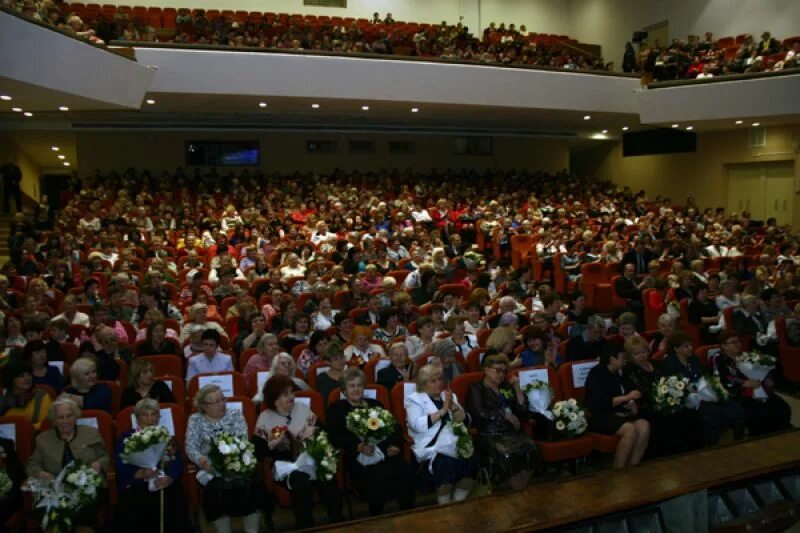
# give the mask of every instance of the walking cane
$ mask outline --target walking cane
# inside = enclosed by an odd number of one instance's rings
[[[164,533],[165,529],[164,524],[164,508],[165,504],[164,499],[164,489],[162,488],[159,490],[160,494],[160,533]],[[162,472],[164,468],[164,460],[162,456],[161,465]]]

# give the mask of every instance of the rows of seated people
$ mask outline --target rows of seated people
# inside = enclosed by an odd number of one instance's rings
[[[480,468],[488,468],[495,482],[523,488],[540,463],[559,463],[597,452],[612,455],[615,468],[638,464],[643,459],[714,445],[727,430],[737,439],[789,428],[790,408],[774,391],[786,380],[800,382],[800,309],[791,312],[784,301],[799,300],[796,237],[789,228],[741,214],[699,210],[690,197],[684,206],[562,173],[432,171],[422,176],[398,171],[300,176],[170,172],[158,175],[132,170],[70,179],[58,212],[41,205],[32,220],[18,213],[9,232],[12,257],[0,278],[0,305],[4,314],[3,423],[14,425],[17,444],[3,446],[27,463],[14,479],[55,476],[63,465],[65,441],[82,443],[69,453],[109,473],[109,519],[124,529],[132,512],[158,519],[159,495],[146,489],[155,473],[114,462],[114,428],[121,439],[134,427],[157,423],[157,404],[169,407],[178,447],[170,456],[175,465],[158,483],[172,503],[186,498],[223,532],[239,516],[249,532],[279,504],[293,507],[298,527],[312,526],[314,493],[321,494],[330,521],[342,520],[342,494],[356,493],[368,501],[370,514],[381,514],[388,499],[410,509],[419,482],[434,490],[439,504],[467,498]],[[195,473],[213,470],[207,455],[216,430],[253,438],[264,468],[245,486],[213,480],[200,491]],[[565,441],[551,419],[531,410],[520,382],[533,372],[553,388],[555,398],[582,401],[589,413],[589,434]],[[272,477],[272,463],[296,459],[299,444],[321,428],[343,452],[342,476],[324,483],[299,470],[278,483]],[[652,384],[662,375],[684,376],[694,385],[713,373],[729,396],[666,416],[652,405]],[[391,410],[400,423],[397,434],[377,447],[364,444],[345,427],[349,411],[376,402]],[[735,362],[751,346],[778,356],[778,368],[762,381],[746,377]],[[469,458],[441,453],[434,443],[454,440],[452,421],[465,420],[474,430],[476,454]],[[7,505],[3,520],[21,520],[15,504]],[[185,528],[185,516],[174,512],[170,529]],[[82,416],[95,420],[100,434],[75,421]]]
[[[622,69],[626,72],[641,72],[659,81],[679,79],[699,79],[734,74],[766,72],[797,68],[800,51],[800,36],[791,37],[781,40],[772,36],[770,32],[763,32],[760,41],[756,42],[751,34],[715,39],[709,31],[703,39],[695,35],[690,35],[686,41],[674,38],[668,46],[657,41],[651,44],[642,42],[637,53],[631,43],[627,43]]]
[[[376,13],[372,20],[321,16],[306,16],[256,12],[149,8],[75,3],[57,5],[51,0],[27,0],[20,2],[10,1],[24,14],[99,44],[115,41],[150,41],[223,45],[240,48],[245,47],[330,51],[344,53],[392,54],[489,63],[535,65],[571,69],[607,69],[602,59],[592,56],[573,46],[577,42],[567,36],[529,33],[524,25],[517,29],[514,24],[490,24],[481,40],[474,37],[462,24],[450,25],[445,22],[438,25],[396,22],[390,13],[383,19]]]

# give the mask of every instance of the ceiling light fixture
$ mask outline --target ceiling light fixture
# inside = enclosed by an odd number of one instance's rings
[[[61,149],[57,146],[52,146],[51,149],[53,151],[57,152]]]
[[[32,117],[33,115],[33,113],[31,112],[25,112],[23,113],[25,117]]]
[[[608,132],[608,130],[602,130],[602,134],[607,134]]]
[[[678,128],[679,126],[679,124],[672,124],[672,128]]]
[[[585,120],[590,120],[591,118],[591,116],[590,115],[586,115],[582,118]]]
[[[68,167],[70,166],[70,163],[65,161],[64,163],[63,161],[63,166]]]
[[[61,154],[60,153],[57,157],[61,160],[63,160],[67,157],[65,155]]]
[[[686,127],[686,130],[691,131],[693,130],[693,126],[690,126]]]
[[[369,110],[369,106],[364,105],[360,108],[364,111],[368,111]]]
[[[415,108],[411,108],[411,112],[413,113],[417,113],[419,112],[419,108],[413,107]]]
[[[60,106],[59,109],[59,111],[65,112],[69,111],[69,107],[65,106]]]
[[[261,102],[258,104],[260,108],[266,108],[268,104],[265,102]]]
[[[320,106],[320,105],[315,103],[310,106],[314,109],[318,109]]]
[[[737,125],[739,125],[743,124],[743,120],[739,120],[735,121],[736,126]]]
[[[0,95],[0,100],[7,101],[11,101],[12,99],[12,97],[7,95]]]
[[[752,124],[753,127],[757,127],[761,125],[760,124],[759,122],[756,122]]]
[[[625,126],[622,129],[622,131],[628,131],[629,129],[629,127]]]
[[[147,99],[146,102],[149,105],[153,105],[157,102],[153,99]]]
[[[13,107],[12,110],[14,112],[21,112],[24,110],[21,108],[17,107]]]

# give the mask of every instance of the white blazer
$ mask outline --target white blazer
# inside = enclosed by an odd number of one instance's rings
[[[426,448],[437,433],[442,423],[441,419],[428,428],[428,416],[438,411],[437,407],[426,393],[415,392],[405,397],[404,404],[407,415],[407,422],[409,434],[414,442],[412,449],[418,461],[423,462],[431,459],[436,453],[435,447]],[[436,442],[443,439],[445,433],[451,434],[452,430],[448,427],[444,427]],[[460,405],[455,394],[452,394],[452,401],[454,405]]]

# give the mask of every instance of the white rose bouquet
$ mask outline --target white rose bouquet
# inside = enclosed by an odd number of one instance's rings
[[[653,384],[652,395],[652,402],[654,410],[667,414],[675,413],[683,409],[688,392],[689,379],[676,376],[662,376]]]
[[[127,437],[123,444],[123,451],[121,458],[124,463],[147,469],[159,470],[159,464],[170,442],[171,438],[168,430],[162,426],[149,426]],[[157,477],[148,481],[151,492],[157,490],[155,484]]]
[[[575,438],[583,434],[587,429],[588,425],[584,409],[580,406],[576,400],[572,398],[568,400],[557,402],[554,406],[552,411],[554,416],[555,426],[558,435],[565,439]]]
[[[208,457],[213,469],[218,475],[227,480],[242,480],[250,478],[256,467],[256,462],[254,445],[248,440],[223,432],[218,437],[209,450]]]
[[[776,366],[776,358],[772,356],[753,351],[741,354],[737,360],[737,368],[750,379],[763,381],[767,376]],[[759,387],[753,390],[753,398],[758,399],[766,399],[768,396],[763,387]]]
[[[13,486],[13,482],[8,474],[4,468],[0,472],[0,500],[5,499],[9,494]]]
[[[312,437],[303,442],[303,446],[304,452],[315,461],[316,467],[316,479],[329,481],[333,478],[337,471],[338,467],[338,452],[330,442],[326,432],[322,430]]]
[[[458,456],[464,459],[470,458],[474,453],[474,444],[467,428],[463,422],[453,422],[450,424],[453,433],[457,439],[456,448]]]
[[[96,503],[102,483],[102,477],[94,469],[79,461],[73,461],[66,466],[53,481],[45,481],[38,479],[30,479],[23,490],[31,492],[34,498],[36,508],[43,509],[44,513],[41,524],[42,529],[53,531],[57,533],[72,531],[74,518],[88,506]]]
[[[539,413],[553,421],[553,415],[552,411],[548,409],[553,398],[553,389],[546,383],[540,380],[536,380],[525,385],[522,391],[526,394],[528,401],[528,409],[532,412]]]

